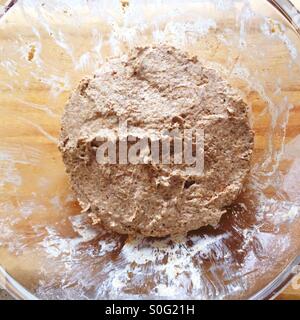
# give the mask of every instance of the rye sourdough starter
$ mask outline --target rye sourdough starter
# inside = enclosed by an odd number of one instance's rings
[[[104,228],[123,234],[141,234],[145,236],[162,237],[169,235],[180,234],[208,225],[217,225],[225,209],[236,199],[242,188],[246,176],[249,172],[254,136],[249,124],[248,109],[244,101],[216,71],[206,67],[194,57],[192,58],[180,50],[166,46],[136,48],[127,56],[111,59],[92,77],[83,79],[71,96],[64,112],[59,146],[70,178],[72,187],[84,211],[89,214],[93,222],[101,224]],[[200,175],[187,174],[187,164],[152,164],[151,155],[144,164],[98,164],[96,155],[100,136],[108,129],[118,132],[119,123],[125,121],[128,127],[137,128],[132,134],[139,132],[148,133],[176,129],[182,132],[186,129],[204,129],[204,173]]]

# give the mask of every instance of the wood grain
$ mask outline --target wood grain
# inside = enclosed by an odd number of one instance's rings
[[[300,290],[293,289],[292,286],[290,286],[286,289],[285,289],[283,293],[279,295],[278,300],[300,300]]]

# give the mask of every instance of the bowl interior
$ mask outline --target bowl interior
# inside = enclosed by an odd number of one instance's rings
[[[0,21],[0,111],[2,124],[0,130],[0,263],[15,279],[40,298],[78,298],[82,299],[109,298],[197,298],[210,299],[233,298],[249,298],[259,292],[278,276],[300,252],[299,228],[300,182],[300,38],[279,12],[266,1],[214,1],[198,0],[178,1],[174,0],[152,1],[130,0],[129,3],[115,0],[91,1],[57,1],[45,2],[24,0],[17,3]],[[207,227],[181,238],[149,239],[111,234],[91,225],[73,197],[57,145],[61,115],[69,94],[83,76],[91,74],[109,57],[123,54],[132,48],[166,42],[199,57],[206,65],[218,69],[229,82],[239,90],[251,108],[251,120],[255,135],[255,149],[251,173],[243,191],[236,203],[230,207],[217,228]]]

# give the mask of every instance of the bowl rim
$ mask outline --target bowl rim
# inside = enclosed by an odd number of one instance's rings
[[[289,0],[267,0],[273,7],[279,11],[284,18],[288,21],[293,28],[296,33],[300,36],[300,7],[299,9]]]
[[[281,294],[289,285],[297,275],[297,271],[300,266],[300,256],[298,256],[271,282],[266,286],[251,296],[250,296],[248,300],[273,300]],[[39,300],[39,298],[30,292],[23,286],[19,283],[0,265],[0,289],[1,287],[5,290],[14,298],[18,300]]]

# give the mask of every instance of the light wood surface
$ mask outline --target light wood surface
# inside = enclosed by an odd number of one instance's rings
[[[292,289],[294,288],[290,285],[287,289],[285,289],[283,293],[279,295],[278,300],[300,300],[300,290]]]

